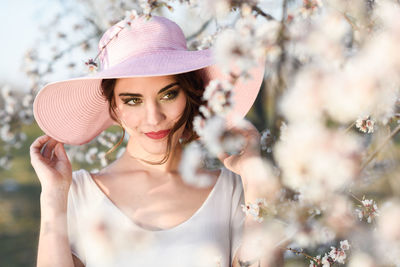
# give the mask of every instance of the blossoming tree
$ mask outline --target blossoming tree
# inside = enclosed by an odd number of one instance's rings
[[[47,33],[70,44],[65,47],[58,47],[50,58],[43,59],[39,49],[31,49],[26,56],[25,69],[32,82],[31,91],[19,99],[8,86],[2,89],[1,136],[5,153],[9,147],[21,146],[25,138],[20,129],[22,124],[32,124],[32,102],[39,87],[51,79],[53,69],[68,66],[74,75],[83,71],[97,71],[96,53],[92,48],[102,30],[124,17],[127,25],[139,14],[150,17],[161,12],[175,13],[174,6],[180,4],[190,12],[201,14],[196,31],[187,37],[191,49],[214,47],[218,61],[232,77],[231,82],[213,80],[206,89],[204,97],[208,104],[200,108],[201,115],[195,118],[194,126],[202,141],[189,144],[185,149],[181,171],[187,182],[200,186],[207,183],[208,177],[195,174],[201,164],[211,167],[216,164],[215,158],[221,152],[236,153],[245,145],[240,135],[226,131],[222,123],[233,102],[230,91],[237,78],[248,76],[247,70],[262,58],[266,60],[266,72],[261,94],[252,117],[257,126],[262,127],[262,137],[258,145],[263,152],[263,160],[248,161],[248,168],[259,185],[259,200],[242,205],[243,212],[263,226],[253,233],[246,249],[253,251],[254,259],[240,259],[241,266],[255,266],[262,261],[274,266],[276,250],[285,250],[284,262],[303,261],[312,266],[333,266],[347,263],[351,266],[394,266],[400,264],[400,186],[397,161],[399,153],[396,136],[400,129],[399,118],[400,53],[398,49],[400,40],[400,3],[393,0],[328,0],[280,1],[278,16],[271,16],[269,10],[262,8],[263,1],[254,0],[156,1],[103,1],[104,5],[93,6],[92,0],[81,1],[92,13],[80,16],[84,21],[73,23],[73,30],[85,33],[81,42],[69,41],[66,33],[50,28]],[[79,148],[69,147],[68,154],[72,160],[93,165],[93,171],[109,162],[106,151],[118,141],[120,134],[108,131],[103,133],[92,142]],[[0,165],[4,168],[9,167],[12,160],[9,153],[0,157]],[[80,50],[83,57],[72,56]],[[234,72],[231,68],[233,61],[237,66]],[[52,24],[62,21],[62,15]],[[121,148],[114,156],[120,156]]]

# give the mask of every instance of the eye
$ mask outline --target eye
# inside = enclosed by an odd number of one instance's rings
[[[128,98],[130,99],[125,99],[123,100],[124,104],[126,104],[130,106],[134,106],[139,104],[143,102],[142,101],[140,98]]]
[[[172,90],[168,91],[166,94],[165,93],[161,99],[164,100],[171,100],[175,98],[176,98],[177,94],[178,96],[179,91],[177,90]]]

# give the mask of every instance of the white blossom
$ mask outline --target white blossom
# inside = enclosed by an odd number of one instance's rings
[[[221,141],[221,145],[223,149],[224,152],[230,155],[234,154],[238,154],[242,151],[246,144],[246,140],[242,135],[229,132],[225,132],[223,136]]]
[[[213,115],[212,114],[209,108],[203,105],[202,104],[199,108],[199,112],[203,115],[204,115],[205,118],[209,118]]]
[[[358,118],[356,122],[356,126],[361,132],[368,133],[373,133],[374,131],[374,127],[375,121],[372,119],[370,119],[370,116],[368,116],[366,117]]]
[[[342,264],[346,263],[344,261],[346,258],[346,253],[342,250],[335,247],[331,247],[331,251],[329,253],[329,257],[334,261]]]
[[[132,21],[139,17],[139,15],[135,9],[133,9],[125,12],[124,24],[125,24],[124,27],[130,27],[132,25]]]
[[[220,141],[224,130],[225,130],[225,120],[222,118],[218,116],[214,116],[206,121],[206,123],[204,127],[204,134],[201,136],[203,141],[210,152],[214,155],[218,155],[223,152],[223,149]]]
[[[92,58],[88,59],[85,63],[86,66],[87,64],[88,72],[92,74],[94,73],[97,73],[98,68],[98,64],[92,59],[90,59]]]
[[[333,241],[336,235],[334,231],[328,227],[325,226],[320,222],[313,220],[309,221],[304,225],[299,222],[299,218],[292,218],[296,220],[289,224],[286,231],[294,233],[292,240],[297,244],[302,247],[312,247],[321,244],[327,243]]]
[[[400,245],[400,228],[399,224],[400,220],[400,201],[397,199],[390,199],[383,205],[380,218],[378,220],[378,227],[379,237],[385,241],[383,242],[397,243],[397,245]]]
[[[280,23],[274,20],[271,20],[266,22],[259,26],[253,26],[255,28],[254,39],[255,37],[254,47],[251,51],[255,59],[256,58],[262,58],[266,56],[269,62],[275,62],[279,57],[281,53],[281,49],[277,42],[281,25]],[[256,23],[253,21],[253,25]]]
[[[203,95],[203,99],[207,101],[207,108],[200,108],[200,110],[206,118],[210,118],[211,114],[216,114],[220,116],[224,116],[232,109],[233,101],[233,92],[232,90],[233,86],[228,82],[224,80],[223,81],[217,80],[212,80],[205,89]]]
[[[272,213],[276,214],[276,210],[274,209],[269,209],[268,210],[269,206],[265,198],[257,198],[255,202],[256,203],[246,203],[245,205],[241,204],[242,210],[244,213],[245,211],[246,216],[252,216],[253,220],[260,222],[260,223],[264,221],[264,217],[269,213],[267,212],[274,212]]]
[[[328,130],[317,124],[310,125],[306,124],[293,125],[289,125],[284,138],[275,144],[274,148],[276,159],[282,170],[284,184],[302,193],[302,199],[307,199],[317,201],[324,199],[333,192],[342,188],[347,184],[355,179],[359,165],[361,149],[361,144],[359,140],[355,135],[345,134],[339,131]]]
[[[85,156],[86,162],[90,164],[93,164],[94,162],[97,158],[98,148],[96,147],[91,147],[87,152]]]
[[[196,133],[200,136],[202,136],[204,133],[204,128],[205,120],[200,116],[195,116],[193,120],[193,128]]]
[[[203,0],[199,1],[196,1],[197,6],[198,4],[199,9],[199,13],[200,17],[205,18],[210,18],[210,16],[219,18],[223,18],[227,16],[229,14],[230,10],[230,0]]]
[[[239,70],[247,70],[255,65],[254,60],[250,57],[253,47],[251,41],[245,36],[241,36],[238,38],[238,33],[233,29],[227,29],[222,32],[217,38],[214,45],[216,61],[222,67],[225,72],[232,68],[233,61]]]
[[[266,129],[261,132],[260,145],[262,150],[267,152],[270,153],[272,152],[272,147],[271,149],[273,138],[271,132],[269,129]]]
[[[6,170],[9,170],[11,167],[11,162],[12,164],[10,156],[2,156],[4,157],[0,157],[0,167]]]
[[[331,265],[329,261],[328,260],[329,256],[326,254],[325,254],[321,261],[322,265],[322,267],[330,267]]]
[[[11,130],[11,128],[9,124],[4,124],[0,129],[0,133],[1,139],[5,142],[9,142],[15,139],[16,135]]]
[[[321,0],[304,0],[303,2],[303,6],[299,9],[299,13],[304,17],[302,18],[306,18],[312,15],[313,14],[320,9],[323,5]]]
[[[359,219],[361,220],[365,218],[366,218],[368,223],[371,223],[373,219],[377,216],[379,216],[379,211],[376,202],[372,199],[363,199],[361,202],[362,206],[359,208],[355,210],[358,215]]]
[[[349,267],[361,267],[359,266],[368,267],[374,267],[379,266],[374,261],[371,256],[365,253],[361,252],[358,251],[353,254],[352,255],[349,262]]]
[[[100,159],[100,163],[102,167],[103,167],[107,166],[108,162],[107,158],[106,157],[106,153],[103,151],[102,151],[97,154],[99,159]]]
[[[340,241],[340,249],[345,250],[349,250],[350,248],[350,246],[348,240],[342,240],[344,241]]]
[[[197,187],[208,187],[212,184],[213,180],[211,176],[206,174],[201,173],[197,172],[200,170],[205,159],[205,151],[201,146],[199,142],[195,141],[186,146],[183,153],[181,162],[179,166],[179,171],[184,181],[188,184],[193,185]]]

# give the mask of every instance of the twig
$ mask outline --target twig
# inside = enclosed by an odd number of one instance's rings
[[[351,192],[349,192],[352,197],[361,203],[362,203],[362,200],[361,200],[357,197]]]
[[[74,49],[80,46],[84,43],[91,39],[98,37],[98,36],[99,35],[95,34],[88,37],[87,37],[85,41],[81,41],[71,45],[65,49],[61,51],[60,51],[52,57],[52,61],[54,61],[60,58],[65,54],[72,51]]]
[[[281,53],[280,58],[277,65],[278,83],[278,89],[281,94],[285,85],[284,78],[282,77],[284,64],[286,60],[285,46],[286,44],[286,26],[285,22],[287,15],[287,4],[288,0],[283,0],[282,7],[282,13],[281,26],[279,32],[279,37],[278,44],[282,52]]]
[[[255,4],[252,4],[248,3],[252,9],[252,11],[254,11],[259,15],[263,16],[264,17],[268,20],[277,20],[271,15],[266,13],[259,7]],[[234,6],[240,7],[243,3],[243,1],[241,0],[233,0],[231,5]]]
[[[291,247],[286,247],[285,249],[290,251],[296,254],[301,254],[307,258],[314,261],[319,264],[321,262],[316,258],[311,256],[301,251],[299,251],[295,249],[289,248]]]
[[[389,141],[392,137],[396,135],[400,130],[400,125],[398,125],[391,134],[387,137],[386,138],[383,142],[368,158],[362,165],[360,169],[361,172],[373,159],[383,148]]]
[[[351,130],[353,126],[354,126],[356,122],[354,120],[353,123],[345,129],[344,133],[346,133]]]
[[[187,37],[187,41],[189,41],[195,38],[203,32],[208,26],[212,20],[210,19],[208,20],[204,23],[203,24],[200,28],[200,29],[196,31],[196,32],[191,35]]]
[[[113,37],[108,40],[106,44],[103,45],[101,49],[93,60],[94,61],[96,61],[99,56],[111,41],[118,36],[120,32],[125,28],[123,27],[118,26],[120,29]]]
[[[286,86],[284,74],[284,67],[286,60],[286,53],[285,48],[287,39],[286,26],[287,8],[287,4],[288,0],[282,0],[282,17],[280,23],[276,44],[280,48],[281,54],[280,52],[279,58],[274,66],[274,70],[271,75],[273,77],[267,78],[268,85],[266,82],[265,88],[269,88],[266,91],[267,121],[268,127],[272,129],[272,134],[275,135],[277,130],[275,125],[278,119],[276,113],[276,101],[283,91]]]
[[[252,5],[252,10],[256,12],[257,14],[262,16],[266,18],[268,20],[272,20],[276,21],[276,19],[271,15],[266,13],[262,10],[256,5],[254,5],[253,7]]]
[[[251,261],[243,261],[239,259],[238,262],[240,267],[248,267],[250,266],[256,262],[257,262],[257,259],[255,259]],[[260,260],[258,260],[259,265],[260,267]]]
[[[358,28],[351,20],[349,16],[345,13],[343,13],[343,15],[347,22],[352,26],[353,30],[359,30],[359,26]]]

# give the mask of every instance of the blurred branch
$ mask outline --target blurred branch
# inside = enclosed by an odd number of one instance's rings
[[[199,30],[198,30],[194,33],[191,35],[187,37],[187,41],[189,41],[195,38],[201,34],[208,26],[212,20],[213,19],[210,19],[208,20],[202,24],[202,25]]]
[[[346,128],[344,132],[346,133],[350,131],[356,123],[356,121],[353,121],[351,125]]]
[[[250,3],[250,0],[247,4],[251,7],[252,11],[254,11],[259,15],[263,16],[264,17],[268,20],[277,20],[271,15],[266,13],[259,7],[254,3]],[[231,2],[232,6],[236,6],[240,8],[243,4],[244,1],[242,0],[234,0]]]
[[[300,254],[313,261],[316,263],[320,264],[322,262],[316,258],[311,256],[307,254],[302,251],[297,250],[289,247],[285,248],[285,249],[290,251],[297,255],[299,255]]]
[[[400,130],[400,125],[398,125],[393,131],[383,142],[368,158],[362,165],[360,171],[362,171],[376,156],[383,148],[389,141],[389,140],[397,134]]]
[[[51,58],[53,59],[49,61],[48,60],[46,69],[42,72],[37,74],[40,76],[44,76],[46,74],[51,72],[54,65],[57,61],[67,53],[80,46],[87,41],[93,38],[94,38],[98,37],[97,33],[93,35],[88,37],[86,41],[77,42],[77,43],[71,45],[67,48],[61,51],[60,51]]]
[[[344,13],[343,15],[346,20],[351,26],[353,29],[354,30],[360,30],[358,26],[356,26],[354,22],[352,20],[348,14]]]
[[[268,126],[271,130],[273,135],[276,135],[277,129],[275,124],[277,120],[276,115],[276,101],[286,85],[283,75],[283,70],[284,64],[286,60],[285,46],[287,38],[286,37],[286,25],[285,23],[287,15],[287,4],[288,0],[283,0],[282,7],[282,18],[280,23],[280,27],[278,35],[277,44],[279,46],[281,53],[278,61],[276,67],[276,73],[275,75],[276,79],[272,79],[272,82],[268,88],[267,93],[267,103],[268,111],[267,118]]]
[[[257,14],[262,16],[266,18],[268,20],[272,20],[276,21],[276,19],[271,15],[266,13],[262,10],[256,5],[254,6],[252,6],[252,10],[256,12]]]

